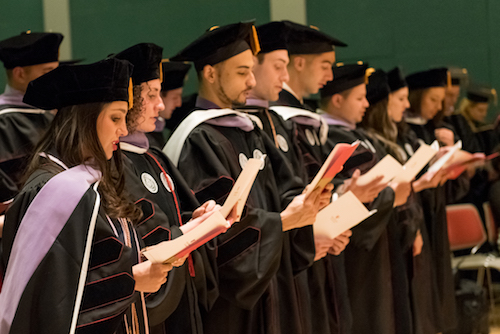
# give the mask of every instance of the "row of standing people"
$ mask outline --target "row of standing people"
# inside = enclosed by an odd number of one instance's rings
[[[453,287],[444,207],[450,198],[445,189],[453,187],[457,196],[469,186],[466,174],[448,183],[446,174],[424,174],[412,183],[384,183],[381,176],[365,186],[357,182],[360,174],[370,169],[387,153],[404,162],[420,144],[415,133],[426,127],[419,123],[397,128],[407,104],[408,89],[422,89],[420,109],[413,107],[418,116],[424,114],[425,99],[440,100],[446,85],[447,69],[438,69],[410,75],[406,81],[397,70],[390,72],[391,82],[381,70],[368,77],[366,64],[335,66],[336,46],[347,46],[342,42],[311,27],[283,21],[255,27],[250,22],[212,28],[170,60],[193,62],[198,73],[199,93],[194,111],[175,129],[163,150],[151,146],[147,134],[158,127],[158,114],[166,107],[161,98],[162,80],[168,82],[167,72],[162,71],[161,48],[152,44],[138,44],[98,64],[60,67],[32,82],[23,100],[37,108],[58,110],[45,137],[38,143],[26,183],[9,208],[4,230],[3,255],[6,274],[0,301],[3,327],[11,332],[67,332],[71,325],[81,332],[113,332],[120,328],[124,332],[149,332],[308,333],[438,333],[455,327]],[[152,265],[140,258],[140,248],[174,238],[199,225],[224,200],[248,158],[262,158],[262,165],[240,222],[175,265]],[[334,182],[337,195],[350,190],[376,214],[332,241],[314,233],[312,226],[317,212],[329,202],[333,186],[307,197],[302,193],[336,143],[360,140],[361,144]],[[53,214],[63,223],[26,284],[19,292],[20,258],[30,256],[27,245],[34,243],[25,229],[36,235],[50,228]],[[44,199],[69,196],[74,187],[80,189],[78,200],[60,210],[60,203]],[[321,114],[310,111],[303,99],[321,90]],[[51,309],[55,300],[64,300],[63,315]],[[10,292],[17,290],[18,304],[9,303]],[[26,319],[34,304],[39,312]],[[436,133],[423,130],[432,140]],[[128,77],[132,77],[133,89],[129,90]],[[93,168],[103,173],[96,177]],[[75,183],[85,178],[84,186]]]

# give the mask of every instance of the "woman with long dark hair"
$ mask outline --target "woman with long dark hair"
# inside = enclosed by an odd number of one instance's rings
[[[124,157],[126,176],[126,187],[132,198],[142,209],[144,215],[137,227],[139,235],[147,246],[153,245],[166,240],[174,239],[201,223],[212,212],[219,208],[212,199],[201,206],[177,169],[159,149],[150,145],[147,133],[153,131],[160,112],[165,108],[160,94],[162,81],[170,78],[162,78],[162,48],[152,43],[142,43],[133,46],[114,56],[119,59],[129,60],[134,66],[132,77],[134,92],[134,100],[133,107],[127,116],[128,135],[120,138],[120,144]],[[201,310],[207,311],[218,295],[215,265],[215,253],[207,246],[202,246],[190,254],[185,264],[183,260],[178,263],[179,267],[171,271],[168,282],[156,293],[149,295],[146,300],[151,329],[150,333],[168,333],[175,331],[186,333],[202,333]]]
[[[437,187],[442,180],[442,173],[438,173],[430,179],[429,175],[418,177],[412,184],[412,192],[406,204],[395,209],[396,231],[395,239],[398,245],[393,245],[393,256],[397,255],[398,249],[402,253],[405,270],[398,271],[399,275],[406,274],[407,287],[400,285],[400,294],[406,289],[410,292],[412,319],[412,333],[419,334],[436,332],[434,319],[435,301],[433,294],[437,290],[434,263],[431,259],[432,255],[419,194],[423,190]],[[371,75],[367,87],[367,95],[371,105],[367,109],[361,125],[371,137],[379,141],[386,151],[404,165],[414,152],[420,144],[414,134],[405,136],[398,129],[398,124],[402,121],[404,111],[410,107],[408,99],[409,91],[405,80],[399,68],[395,68],[386,74],[379,69]],[[399,323],[405,318],[399,316]],[[433,293],[422,293],[425,291],[433,291]]]
[[[141,262],[139,241],[133,225],[143,214],[125,195],[121,156],[118,146],[119,137],[127,134],[125,118],[129,107],[129,84],[132,67],[128,61],[110,59],[89,65],[63,66],[31,82],[24,98],[25,103],[44,109],[57,109],[58,113],[45,136],[39,142],[28,169],[24,186],[7,213],[3,239],[3,260],[6,265],[6,275],[0,299],[1,333],[147,333],[147,317],[144,308],[144,292],[156,292],[165,281],[171,265],[153,264],[148,261]]]

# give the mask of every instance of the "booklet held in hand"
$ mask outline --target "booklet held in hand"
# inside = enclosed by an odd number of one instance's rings
[[[227,230],[231,226],[227,219],[234,207],[236,207],[236,217],[235,221],[239,221],[252,186],[263,162],[261,159],[255,159],[251,158],[247,163],[240,174],[226,200],[220,210],[215,212],[197,226],[185,234],[173,240],[165,241],[143,249],[142,254],[149,260],[154,263],[172,263],[188,254],[210,240]]]
[[[317,234],[324,235],[331,239],[333,239],[342,233],[357,225],[375,213],[377,210],[369,211],[350,190],[348,191],[319,212],[317,215],[316,220],[313,226],[315,235]]]
[[[359,141],[356,141],[351,144],[340,143],[335,146],[314,178],[309,185],[308,189],[306,193],[306,197],[311,193],[317,188],[323,189],[327,184],[331,182],[334,177],[342,170],[344,164],[351,156],[359,145]]]

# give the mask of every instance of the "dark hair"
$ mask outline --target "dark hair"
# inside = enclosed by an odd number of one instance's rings
[[[414,90],[409,90],[409,94],[408,99],[410,103],[410,107],[407,111],[413,115],[418,116],[422,115],[421,114],[421,110],[422,98],[424,94],[428,89],[412,89]]]
[[[258,61],[258,64],[263,64],[265,59],[265,53],[258,53],[256,57],[257,57]]]
[[[129,109],[126,117],[127,128],[130,133],[134,133],[138,125],[138,121],[142,115],[143,109],[143,99],[141,95],[142,91],[142,85],[133,85],[133,108]]]
[[[336,93],[332,95],[320,98],[319,105],[320,108],[324,110],[326,110],[331,100],[333,95],[338,94],[342,96],[345,99],[349,96],[353,89],[354,88],[351,88],[347,89],[338,93]]]
[[[40,168],[50,169],[52,164],[47,165],[45,159],[40,157],[40,153],[48,153],[52,150],[56,151],[62,161],[70,168],[82,164],[90,164],[102,172],[102,178],[98,188],[106,213],[113,218],[127,218],[136,223],[142,215],[141,210],[131,202],[124,192],[125,185],[120,148],[113,155],[112,160],[108,161],[99,140],[96,126],[98,117],[102,110],[106,107],[107,103],[89,103],[65,107],[59,110],[49,128],[35,149],[27,171],[27,177]]]
[[[388,98],[386,98],[368,107],[362,120],[359,124],[360,127],[364,128],[371,137],[381,142],[392,156],[393,156],[398,160],[403,163],[403,158],[399,152],[398,145],[396,144],[398,132],[396,125],[390,118],[388,114]]]

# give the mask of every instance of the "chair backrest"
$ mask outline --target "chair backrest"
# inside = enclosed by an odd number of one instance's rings
[[[489,202],[485,202],[484,204],[483,202],[483,209],[485,217],[485,222],[488,239],[489,243],[496,246],[497,241],[498,237],[498,230],[493,214],[490,203]]]
[[[487,236],[483,226],[483,223],[476,207],[471,204],[455,204],[446,206],[448,233],[450,248],[453,251],[471,248],[482,244],[487,240]]]

